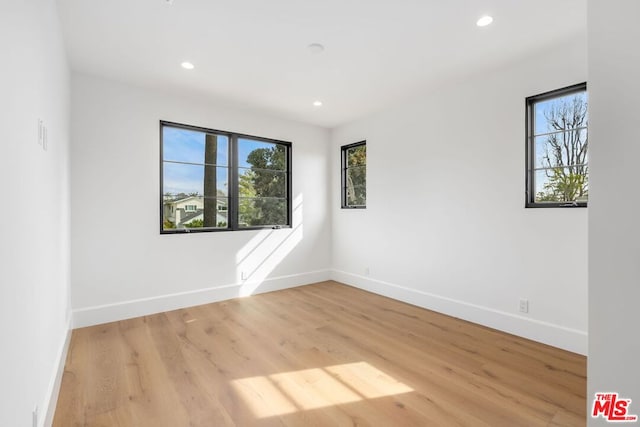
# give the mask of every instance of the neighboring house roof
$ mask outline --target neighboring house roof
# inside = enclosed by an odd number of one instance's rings
[[[198,216],[202,216],[204,211],[203,209],[199,209],[194,212],[190,212],[186,214],[181,218],[181,222],[177,225],[180,226],[186,224],[195,219],[197,219]]]
[[[168,204],[173,204],[186,201],[192,199],[197,199],[201,200],[205,197],[203,195],[189,196],[183,195],[178,198],[174,199],[167,198],[167,196],[163,196],[165,197],[163,201],[163,203]],[[218,198],[226,198],[227,196],[220,190],[218,190],[217,195]],[[220,200],[217,201],[220,203],[226,203],[226,201]]]
[[[202,217],[203,215],[204,210],[203,209],[199,209],[198,211],[192,212],[187,213],[181,220],[179,224],[177,224],[178,227],[183,226],[196,219],[200,219],[197,217]],[[217,213],[218,217],[224,217],[225,222],[227,218],[227,212],[223,211],[218,211]]]
[[[168,199],[164,200],[164,203],[170,204],[174,204],[192,199],[202,199],[202,196],[186,196],[188,197],[184,197],[177,199]]]

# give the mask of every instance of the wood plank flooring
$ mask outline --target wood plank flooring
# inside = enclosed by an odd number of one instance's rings
[[[574,354],[332,282],[322,283],[74,330],[53,425],[58,427],[87,426],[179,427],[186,426],[385,426],[584,426],[586,422],[586,358]]]

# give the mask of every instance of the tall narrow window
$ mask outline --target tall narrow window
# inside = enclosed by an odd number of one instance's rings
[[[588,100],[585,83],[526,98],[527,116],[527,162],[526,207],[560,207],[587,206],[588,192]]]
[[[161,234],[194,231],[210,231],[291,227],[290,143],[226,132],[161,121]]]
[[[342,208],[366,208],[366,141],[362,141],[357,143],[348,145],[341,147],[342,167]]]

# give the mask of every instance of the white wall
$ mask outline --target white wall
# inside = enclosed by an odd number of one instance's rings
[[[640,53],[638,46],[640,31],[637,20],[640,15],[640,3],[635,0],[618,0],[607,2],[589,0],[588,7],[589,64],[590,120],[590,158],[589,257],[589,332],[588,399],[591,404],[595,392],[619,392],[622,398],[632,398],[630,413],[640,416],[640,342],[637,337],[640,324],[640,234],[637,160],[640,156],[640,132],[638,125],[640,90]],[[607,425],[603,418],[590,421],[589,425]]]
[[[332,132],[333,254],[334,278],[385,295],[581,353],[586,353],[587,302],[587,209],[524,209],[525,163],[525,97],[586,81],[586,40],[579,38],[510,66],[486,72],[457,84],[450,84],[402,105],[338,128]],[[366,210],[340,210],[340,146],[367,139],[368,206]],[[517,311],[520,297],[530,299],[530,312],[524,316]]]
[[[72,199],[71,203],[72,293],[75,326],[81,326],[327,279],[330,265],[330,218],[328,206],[328,130],[268,117],[251,111],[216,103],[178,97],[75,73],[72,78]],[[163,235],[159,235],[159,123],[160,119],[283,140],[292,141],[294,225],[292,229]],[[242,279],[243,270],[249,277]]]
[[[0,3],[0,51],[3,57],[0,72],[0,127],[1,131],[0,180],[2,200],[0,218],[0,336],[2,340],[0,351],[0,426],[32,427],[32,412],[37,405],[40,414],[39,425],[44,423],[50,399],[55,400],[60,363],[65,353],[69,326],[70,303],[69,298],[69,191],[68,174],[69,106],[69,74],[58,22],[55,0],[32,0]],[[38,119],[42,119],[48,130],[48,151],[38,144]]]

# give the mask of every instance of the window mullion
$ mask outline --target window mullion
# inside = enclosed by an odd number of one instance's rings
[[[239,219],[238,221],[239,211],[239,189],[238,166],[238,139],[237,135],[230,135],[229,160],[230,168],[229,175],[230,185],[228,191],[229,195],[228,210],[229,226],[231,230],[238,230],[239,226],[238,227]]]
[[[578,127],[569,129],[565,129],[549,132],[538,134],[532,134],[531,138],[536,138],[545,136],[561,134],[562,133],[569,133],[579,131],[587,130],[587,126],[580,126],[582,127]],[[535,122],[534,120],[533,126],[535,126]]]
[[[534,172],[537,171],[552,170],[557,169],[574,168],[583,167],[587,167],[589,163],[586,163],[582,164],[568,164],[559,166],[543,167],[536,167],[532,169]]]

